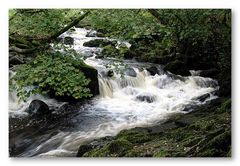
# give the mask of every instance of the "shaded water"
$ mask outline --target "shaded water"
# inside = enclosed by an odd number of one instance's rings
[[[139,126],[150,126],[168,118],[171,115],[177,113],[186,113],[186,108],[202,104],[217,97],[214,93],[218,87],[217,82],[210,78],[205,78],[197,76],[193,76],[185,77],[177,76],[162,70],[161,65],[155,65],[159,74],[151,75],[146,69],[154,64],[145,63],[141,63],[133,61],[124,61],[124,65],[127,64],[128,68],[126,69],[122,66],[124,73],[124,77],[116,72],[112,66],[114,76],[111,78],[105,75],[112,68],[106,68],[106,64],[110,64],[113,60],[105,59],[96,59],[95,56],[100,49],[94,48],[83,47],[83,43],[97,37],[85,37],[88,30],[80,28],[75,28],[75,31],[69,32],[61,36],[70,36],[74,38],[74,48],[77,52],[89,55],[85,62],[98,70],[99,74],[98,78],[99,82],[100,94],[87,103],[76,107],[69,113],[59,117],[57,111],[52,120],[44,122],[44,125],[31,127],[27,113],[23,111],[34,98],[39,98],[45,101],[49,105],[55,107],[59,107],[64,104],[42,96],[33,96],[25,103],[16,103],[16,96],[11,92],[9,99],[10,118],[26,119],[26,126],[18,130],[17,126],[10,134],[10,146],[17,151],[15,156],[75,156],[79,147],[83,142],[97,138],[116,135],[119,131]],[[203,101],[198,100],[198,97],[208,93],[210,96]]]

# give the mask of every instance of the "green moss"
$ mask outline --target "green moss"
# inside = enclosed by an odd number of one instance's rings
[[[107,144],[103,147],[99,149],[95,149],[88,152],[83,155],[83,157],[119,157],[124,156],[127,151],[131,149],[132,149],[133,144],[128,141],[124,139],[117,139]]]
[[[168,153],[164,150],[161,149],[160,151],[155,154],[154,153],[154,157],[166,157]]]
[[[131,149],[132,147],[132,143],[131,143],[128,141],[124,139],[118,139],[113,141],[108,145],[108,149],[110,153],[117,153],[121,154],[127,150]]]
[[[225,112],[231,110],[231,99],[227,99],[226,101],[225,99],[225,103],[224,101],[219,109],[218,107],[218,112]]]
[[[120,132],[117,136],[117,138],[125,139],[132,143],[142,143],[146,142],[150,140],[150,136],[147,134],[143,132],[141,132],[129,130],[127,131],[128,130]]]

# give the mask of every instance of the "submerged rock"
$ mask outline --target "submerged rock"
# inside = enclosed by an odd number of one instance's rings
[[[136,96],[136,100],[144,102],[152,103],[152,102],[156,101],[156,96],[155,96],[151,94],[146,93],[142,93],[142,94]]]
[[[27,110],[26,111],[31,115],[47,115],[51,114],[51,111],[46,103],[40,100],[33,100],[30,104]]]

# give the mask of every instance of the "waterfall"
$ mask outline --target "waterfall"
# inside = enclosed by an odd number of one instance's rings
[[[123,74],[118,73],[113,66],[107,68],[106,65],[115,60],[103,59],[96,59],[95,56],[100,50],[99,48],[89,47],[83,47],[84,42],[98,38],[99,37],[86,37],[88,30],[81,28],[75,28],[75,31],[64,33],[61,37],[68,36],[75,38],[73,47],[79,54],[87,54],[87,58],[85,59],[85,63],[92,66],[98,70],[99,89],[100,95],[92,99],[90,104],[84,104],[78,108],[79,113],[69,118],[54,127],[48,128],[44,128],[44,132],[34,136],[33,138],[27,134],[27,139],[32,141],[32,145],[22,152],[19,156],[75,156],[80,144],[86,141],[106,136],[112,136],[124,129],[153,125],[168,118],[171,114],[180,113],[184,114],[191,109],[185,109],[194,105],[201,105],[208,101],[216,98],[215,91],[219,88],[216,80],[209,78],[205,78],[198,76],[194,71],[192,76],[186,77],[176,76],[166,71],[163,71],[161,67],[154,64],[136,62],[134,61],[123,61],[123,63],[128,65],[128,69],[120,65]],[[26,107],[35,96],[33,96],[25,103],[20,104],[21,108],[14,105],[17,97],[10,94],[10,112],[23,112]],[[61,104],[54,100],[41,96],[37,96],[48,104],[58,105]],[[151,75],[147,70],[149,66],[156,66],[159,74]],[[203,101],[197,99],[204,94],[211,94]],[[113,73],[113,77],[106,74],[110,69]],[[49,138],[49,133],[53,133]],[[24,139],[20,137],[19,139]]]

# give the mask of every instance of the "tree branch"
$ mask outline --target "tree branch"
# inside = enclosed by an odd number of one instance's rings
[[[56,38],[68,30],[72,27],[76,25],[90,13],[88,10],[86,13],[82,15],[77,18],[72,22],[65,27],[54,34],[48,38],[48,40],[52,40]]]
[[[166,22],[161,18],[159,12],[158,14],[157,9],[147,9],[151,15],[155,17],[159,22],[160,24],[165,25],[166,25]]]

